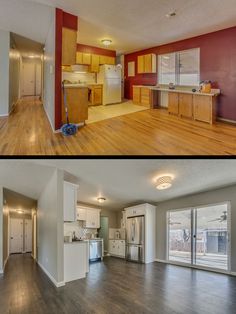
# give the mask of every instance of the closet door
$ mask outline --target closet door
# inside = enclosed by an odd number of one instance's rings
[[[10,254],[19,253],[23,253],[23,219],[11,218],[10,221]]]

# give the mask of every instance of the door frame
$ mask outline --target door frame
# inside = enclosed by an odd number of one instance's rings
[[[210,271],[220,273],[231,274],[231,202],[229,201],[221,201],[223,202],[212,203],[204,205],[195,206],[191,206],[183,208],[168,210],[166,213],[166,240],[167,238],[166,245],[166,259],[167,263],[175,265],[193,268],[197,269]],[[195,255],[196,258],[196,252],[195,254],[192,250],[191,255],[191,265],[190,263],[186,263],[174,261],[169,260],[169,222],[168,224],[169,217],[169,213],[179,211],[191,210],[191,247],[192,249],[196,249],[196,247],[193,235],[196,234],[197,220],[193,219],[193,215],[198,213],[196,209],[209,207],[212,206],[222,205],[224,204],[228,205],[227,206],[227,216],[228,214],[227,223],[228,242],[227,249],[227,254],[228,258],[227,261],[227,265],[228,269],[226,270],[221,269],[212,267],[204,266],[193,264],[193,259]],[[194,226],[193,224],[194,221]]]

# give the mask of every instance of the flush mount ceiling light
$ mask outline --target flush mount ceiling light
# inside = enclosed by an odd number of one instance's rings
[[[158,177],[156,180],[156,184],[157,184],[156,188],[159,190],[164,190],[170,188],[172,186],[173,176],[169,175],[163,175],[165,176]]]
[[[97,197],[97,201],[100,203],[104,203],[106,200],[107,199],[103,197],[99,197],[98,199]]]
[[[101,41],[104,46],[110,46],[112,44],[112,40],[108,39],[104,39]]]
[[[18,213],[21,214],[25,213],[24,212],[24,211],[20,209],[15,211]]]
[[[172,11],[167,14],[166,15],[167,18],[171,18],[176,16],[177,15],[176,11]]]

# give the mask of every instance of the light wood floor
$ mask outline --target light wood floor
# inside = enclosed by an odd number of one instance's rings
[[[8,118],[0,118],[0,155],[236,155],[236,127],[219,122],[212,126],[207,124],[188,120],[169,115],[166,110],[147,110],[122,116],[91,124],[80,129],[76,135],[69,138],[65,138],[60,134],[54,134],[52,131],[40,101],[24,100],[19,103],[12,115]]]

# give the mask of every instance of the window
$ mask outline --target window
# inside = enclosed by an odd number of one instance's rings
[[[200,81],[200,48],[195,48],[197,49],[192,49],[173,53],[161,55],[158,56],[158,80],[159,84],[165,84],[174,83],[175,85],[194,86],[198,86]]]
[[[201,207],[175,211],[169,211],[167,216],[168,232],[168,259],[172,261],[213,268],[218,269],[229,270],[229,256],[230,248],[229,244],[230,228],[230,213],[228,203],[222,203],[224,204],[210,205]]]

